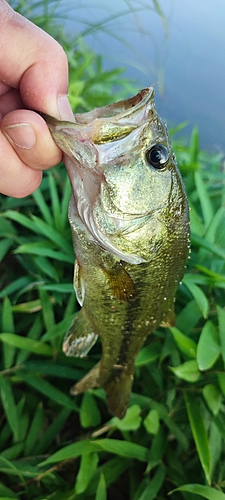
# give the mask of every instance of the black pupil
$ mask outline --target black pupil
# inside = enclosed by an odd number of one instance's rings
[[[164,168],[165,164],[168,160],[168,152],[167,148],[163,145],[162,144],[158,144],[154,146],[148,151],[147,150],[146,156],[148,163],[150,163],[153,167],[157,169],[161,169]]]

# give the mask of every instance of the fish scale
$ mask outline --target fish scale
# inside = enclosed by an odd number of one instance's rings
[[[71,390],[75,395],[90,388],[101,386],[105,389],[109,411],[120,418],[124,416],[128,405],[133,380],[135,359],[147,336],[155,330],[158,325],[173,325],[175,320],[173,308],[175,293],[184,273],[189,247],[189,216],[187,199],[184,187],[171,147],[166,126],[155,111],[154,90],[150,87],[141,91],[132,98],[82,114],[75,115],[75,123],[62,122],[44,115],[53,138],[64,153],[64,160],[72,186],[72,196],[69,209],[69,216],[76,259],[74,286],[81,309],[76,315],[65,337],[63,350],[68,355],[85,357],[99,335],[102,345],[101,361],[81,380]]]

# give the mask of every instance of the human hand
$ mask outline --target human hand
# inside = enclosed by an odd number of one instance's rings
[[[44,120],[36,113],[29,109],[40,111],[60,119],[73,121],[73,114],[67,98],[68,84],[68,66],[66,56],[61,46],[52,38],[39,28],[12,10],[5,0],[0,0],[0,143],[0,192],[6,195],[19,198],[29,195],[40,185],[42,178],[42,170],[49,168],[61,161],[62,153],[55,144]]]

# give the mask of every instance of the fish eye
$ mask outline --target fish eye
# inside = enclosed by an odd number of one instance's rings
[[[157,144],[153,146],[152,147],[152,148],[146,152],[146,158],[148,163],[155,168],[159,170],[164,168],[165,165],[168,160],[169,157],[168,150],[163,144]]]

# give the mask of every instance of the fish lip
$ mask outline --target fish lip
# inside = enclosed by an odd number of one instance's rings
[[[75,123],[81,125],[88,125],[96,119],[100,119],[105,121],[110,120],[113,118],[126,118],[132,114],[136,113],[140,109],[145,108],[150,100],[154,105],[154,91],[153,87],[146,87],[140,91],[133,97],[118,101],[118,102],[104,106],[100,108],[96,108],[88,112],[83,113],[75,114]]]

